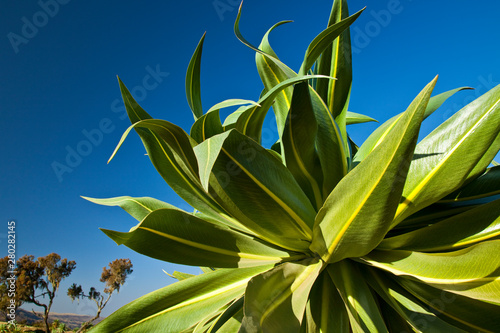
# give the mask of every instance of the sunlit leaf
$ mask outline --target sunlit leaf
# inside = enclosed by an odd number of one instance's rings
[[[468,177],[472,177],[471,172],[474,169],[483,173],[491,161],[482,160],[483,154],[489,149],[499,134],[500,130],[500,89],[499,85],[465,107],[437,128],[417,145],[415,153],[419,158],[412,160],[409,175],[403,194],[404,200],[399,206],[395,218],[395,225],[406,217],[451,193],[461,187]],[[477,163],[482,161],[482,166]]]
[[[198,266],[207,265],[214,267],[222,268],[257,266],[280,262],[287,258],[294,259],[304,257],[304,255],[291,253],[281,250],[252,237],[221,226],[217,226],[181,211],[169,209],[159,209],[149,214],[143,221],[128,232],[120,232],[108,230],[102,230],[119,245],[123,244],[135,251],[153,258],[181,264]]]
[[[186,79],[186,94],[188,103],[193,113],[195,120],[203,115],[203,111],[201,102],[200,81],[200,76],[201,60],[203,45],[205,37],[205,33],[201,39],[191,59],[187,70]]]
[[[250,268],[232,269],[222,269],[181,281],[146,295],[122,307],[92,329],[92,333],[109,332],[160,332],[177,333],[189,328],[205,317],[216,312],[223,306],[233,300],[240,298],[244,292],[248,282],[253,276],[268,270],[273,266],[263,266]]]
[[[480,243],[454,252],[432,253],[425,253],[399,250],[385,251],[373,251],[362,259],[373,266],[390,272],[395,275],[408,277],[433,287],[458,294],[475,299],[493,303],[500,304],[500,256],[496,255],[500,252],[500,240],[493,240]]]
[[[301,262],[282,264],[271,270],[255,277],[249,283],[245,295],[244,316],[240,332],[244,333],[257,332],[298,332],[300,328],[310,290],[323,265],[316,259],[307,259]]]
[[[435,79],[425,87],[412,103],[396,125],[394,130],[375,151],[360,164],[343,178],[327,199],[323,207],[317,215],[314,227],[314,237],[310,248],[328,262],[335,262],[345,258],[361,256],[369,252],[376,247],[390,229],[393,217],[400,199],[410,161],[412,157],[424,111],[428,100],[437,79]]]

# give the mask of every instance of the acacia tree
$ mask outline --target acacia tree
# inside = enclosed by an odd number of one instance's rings
[[[105,283],[104,294],[107,294],[107,297],[103,295],[93,287],[91,287],[88,294],[84,293],[81,285],[72,284],[67,293],[72,300],[83,298],[87,298],[94,301],[97,306],[97,311],[95,316],[90,320],[82,324],[81,328],[78,332],[84,331],[86,329],[92,324],[92,322],[99,318],[102,311],[110,299],[112,294],[115,290],[119,292],[121,286],[125,283],[127,276],[133,272],[132,268],[133,266],[130,259],[117,259],[109,263],[109,268],[104,267],[101,276],[100,281]]]
[[[50,328],[48,322],[48,316],[56,294],[62,280],[70,275],[76,267],[76,261],[70,261],[66,258],[61,260],[61,256],[56,253],[52,253],[44,257],[39,257],[36,261],[33,255],[26,255],[22,257],[17,261],[16,278],[16,294],[18,298],[18,304],[27,303],[32,303],[45,309],[42,316],[44,323],[46,332],[50,332]],[[40,298],[48,297],[48,304],[43,303]]]

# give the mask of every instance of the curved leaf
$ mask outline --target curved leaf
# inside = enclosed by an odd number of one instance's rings
[[[292,254],[270,246],[255,238],[223,227],[217,226],[181,211],[169,209],[160,209],[151,213],[139,224],[126,233],[108,230],[102,230],[119,245],[123,244],[135,251],[153,258],[169,262],[196,266],[207,265],[212,267],[223,268],[258,266],[289,260],[305,256]]]
[[[329,77],[318,75],[307,75],[305,76],[297,76],[286,80],[275,86],[259,99],[258,103],[261,107],[255,106],[249,107],[249,108],[240,113],[236,122],[236,128],[246,135],[254,139],[255,141],[260,142],[262,127],[266,114],[278,95],[286,88],[298,83],[314,78],[319,78],[330,79]],[[281,136],[283,132],[285,123],[286,115],[284,115],[282,124],[278,123],[278,132]]]
[[[317,86],[317,91],[326,104],[332,115],[339,127],[345,146],[344,150],[349,151],[348,140],[346,131],[348,107],[352,83],[352,62],[350,32],[350,28],[346,28],[324,51],[318,61],[318,74],[328,75],[337,78],[337,81],[332,81],[328,82],[322,81],[318,81]],[[348,19],[349,15],[347,0],[335,0],[332,7],[328,25],[330,27],[341,24],[342,20]]]
[[[309,303],[306,309],[306,321],[307,332],[350,333],[350,327],[349,318],[343,301],[327,271],[325,269],[317,278],[311,290],[309,297]]]
[[[378,127],[368,138],[363,144],[360,148],[357,154],[355,155],[354,160],[357,164],[361,161],[379,145],[392,129],[395,123],[399,118],[403,114],[400,114],[391,118]],[[424,115],[424,120],[429,116],[435,111],[450,97],[459,91],[470,89],[472,89],[468,87],[463,87],[455,89],[437,95],[430,98],[429,102],[426,108]]]
[[[140,221],[144,219],[148,214],[155,210],[163,208],[178,209],[177,207],[156,199],[147,197],[133,197],[125,196],[103,199],[91,198],[82,196],[82,198],[89,201],[100,205],[111,206],[119,206],[137,220]]]
[[[411,325],[412,329],[416,332],[435,333],[449,332],[450,333],[466,333],[459,328],[455,327],[440,319],[437,316],[421,305],[419,301],[412,295],[397,284],[371,269],[366,269],[364,273],[370,286],[379,294],[381,298],[395,310],[396,316],[400,316],[406,322]]]
[[[384,239],[379,245],[377,249],[397,249],[417,251],[446,251],[459,248],[490,239],[500,237],[500,199],[467,211],[429,226],[397,236]]]
[[[322,172],[320,163],[315,146],[318,128],[309,92],[309,87],[308,83],[304,82],[298,84],[294,87],[292,100],[290,109],[282,138],[282,154],[284,154],[287,167],[311,202],[313,206],[318,209],[323,205],[322,184]]]
[[[500,166],[496,166],[491,168],[487,169],[485,173],[470,183],[462,187],[458,190],[450,194],[441,200],[439,202],[457,202],[480,199],[483,198],[500,194]]]
[[[272,266],[263,266],[250,268],[232,269],[221,269],[178,282],[144,296],[124,306],[91,329],[91,333],[123,332],[132,333],[155,332],[178,333],[195,325],[204,318],[217,311],[223,306],[233,300],[241,297],[249,280],[254,276],[272,268]]]
[[[345,148],[340,129],[334,120],[326,105],[316,91],[310,88],[311,103],[315,116],[318,127],[316,141],[316,147],[322,170],[323,178],[322,195],[323,193],[323,201],[329,196],[331,192],[343,177],[348,173],[350,154]]]
[[[304,60],[299,71],[299,75],[304,75],[309,72],[312,67],[321,54],[329,47],[330,47],[334,40],[356,20],[361,14],[364,8],[356,13],[330,26],[315,37],[308,47],[305,55]]]
[[[241,2],[235,22],[234,26],[234,30],[235,34],[240,41],[245,45],[254,51],[266,57],[270,61],[274,63],[278,68],[285,73],[288,78],[292,78],[296,76],[296,73],[278,59],[272,55],[271,55],[256,47],[246,40],[241,33],[239,28],[239,24],[241,17],[242,8],[243,2]]]
[[[177,194],[193,207],[211,217],[212,219],[236,229],[249,233],[252,233],[239,222],[227,214],[211,196],[204,190],[199,178],[198,163],[192,147],[193,143],[191,138],[179,127],[166,121],[153,119],[147,119],[137,122],[128,128],[123,135],[114,152],[110,159],[112,159],[132,129],[137,127],[137,131],[141,138],[151,161],[159,173]]]
[[[388,137],[374,152],[358,166],[345,176],[334,189],[317,215],[314,227],[314,237],[310,249],[322,256],[324,261],[331,263],[345,258],[362,256],[369,252],[378,245],[390,228],[393,217],[400,199],[409,165],[417,141],[418,133],[426,105],[437,78],[436,78],[416,97]]]
[[[194,147],[194,151],[197,158],[199,164],[200,180],[204,189],[208,192],[209,190],[209,181],[213,166],[220,153],[223,143],[231,132],[227,132],[212,137],[207,139],[198,145]]]
[[[493,240],[480,243],[458,251],[441,253],[424,253],[398,250],[384,251],[374,251],[361,259],[371,265],[390,272],[394,275],[408,277],[433,287],[483,301],[500,304],[500,258],[498,254],[500,250],[500,240]]]
[[[267,31],[263,38],[258,48],[265,53],[256,52],[255,56],[258,73],[264,85],[266,92],[288,79],[297,76],[294,72],[290,70],[284,71],[273,61],[268,58],[267,54],[277,59],[279,59],[270,45],[268,39],[270,32],[281,25],[292,21],[284,21],[276,24]],[[283,128],[290,107],[292,95],[292,87],[287,87],[281,91],[281,93],[276,96],[275,101],[272,107],[276,117],[277,124],[279,129]]]
[[[327,270],[330,276],[341,296],[347,309],[351,324],[351,328],[354,333],[375,332],[388,332],[378,306],[377,302],[360,272],[355,263],[348,260],[344,260],[334,264],[328,265]]]
[[[447,218],[463,213],[471,209],[478,207],[480,203],[471,202],[471,203],[467,202],[463,204],[459,203],[441,203],[437,202],[413,214],[404,220],[393,229],[390,231],[405,231],[426,226],[442,221]]]
[[[300,328],[306,305],[310,291],[322,267],[321,261],[312,258],[294,263],[285,263],[255,277],[249,282],[245,295],[244,316],[240,332],[244,333],[257,332],[298,332]]]
[[[220,133],[224,132],[223,126],[222,126],[219,114],[219,109],[214,111],[208,112],[197,119],[191,128],[190,135],[196,142],[200,143],[209,138]]]
[[[204,33],[198,44],[196,49],[189,63],[186,75],[186,93],[187,99],[189,106],[193,113],[195,121],[196,120],[203,115],[203,111],[201,102],[200,83],[200,76],[201,60],[203,45],[206,33]]]
[[[287,249],[300,251],[307,250],[312,233],[311,229],[316,213],[310,202],[286,167],[264,148],[259,145],[254,141],[235,130],[231,130],[222,145],[220,153],[213,166],[210,184],[214,196],[222,207],[260,237],[272,243]]]
[[[399,206],[395,218],[395,224],[399,223],[406,217],[451,193],[461,187],[471,175],[473,169],[483,173],[491,161],[482,160],[483,156],[498,136],[500,131],[500,84],[465,107],[441,125],[418,144],[415,151],[420,157],[411,163],[409,175],[403,192],[404,200]],[[481,161],[482,165],[477,163]]]
[[[241,321],[243,317],[243,313],[244,297],[241,297],[230,304],[230,306],[221,313],[214,321],[210,327],[206,332],[211,333],[228,331],[229,327],[234,325],[231,322],[238,318],[239,321],[233,332],[237,332],[241,324]],[[220,328],[226,326],[225,330]]]
[[[415,282],[408,279],[398,279],[398,283],[416,297],[427,305],[439,317],[455,326],[460,327],[469,332],[478,332],[493,333],[497,332],[500,325],[500,316],[498,316],[499,306],[459,295],[454,294],[441,290],[433,288],[425,284]]]
[[[376,122],[378,121],[368,116],[361,114],[348,111],[347,110],[346,117],[346,123],[347,125],[364,123],[369,122]]]
[[[212,107],[207,111],[207,113],[224,108],[236,106],[241,105],[247,105],[260,106],[258,103],[250,100],[238,99],[230,99],[222,102],[218,103]]]

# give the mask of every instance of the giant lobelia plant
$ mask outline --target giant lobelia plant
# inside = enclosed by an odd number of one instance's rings
[[[189,213],[156,199],[124,197],[88,200],[105,205],[122,207],[140,222],[128,232],[102,230],[113,240],[147,256],[178,264],[203,266],[203,274],[197,276],[175,272],[178,282],[142,297],[125,306],[97,325],[91,332],[498,332],[500,325],[500,166],[489,167],[500,148],[500,85],[463,108],[418,143],[421,122],[460,88],[431,97],[436,78],[423,89],[405,111],[382,123],[359,148],[348,135],[346,125],[373,120],[369,117],[347,111],[352,78],[349,27],[361,12],[349,16],[346,0],[335,0],[328,25],[309,45],[302,65],[297,73],[280,61],[269,44],[268,34],[282,22],[270,28],[257,48],[245,40],[239,31],[240,9],[235,25],[236,36],[256,53],[257,68],[265,87],[257,102],[245,100],[226,100],[203,112],[200,95],[200,60],[204,38],[199,43],[188,67],[186,83],[187,98],[195,120],[189,134],[169,121],[154,119],[141,108],[121,81],[120,88],[132,126],[124,133],[117,150],[132,129],[138,133],[154,166],[165,180],[196,211]],[[271,148],[260,145],[264,119],[271,108],[274,113],[280,137]],[[220,108],[240,106],[221,123]]]

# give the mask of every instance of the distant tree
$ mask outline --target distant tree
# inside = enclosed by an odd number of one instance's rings
[[[44,257],[39,257],[36,261],[33,255],[26,255],[18,259],[15,271],[16,283],[16,305],[18,306],[24,303],[32,303],[45,309],[42,316],[44,323],[46,332],[50,332],[50,327],[48,323],[48,316],[56,294],[62,280],[70,275],[76,267],[75,261],[69,261],[66,258],[61,260],[60,254],[52,253]],[[7,278],[10,278],[12,273],[9,273],[8,260],[7,257],[0,259],[0,285],[4,286]],[[5,302],[4,299],[9,294],[5,295],[4,287],[0,287],[1,297],[0,305],[4,306]],[[48,297],[48,304],[42,303],[41,298]]]
[[[87,298],[94,301],[97,306],[97,312],[94,318],[82,324],[81,329],[77,332],[81,332],[88,328],[92,325],[92,322],[99,318],[102,311],[108,302],[111,296],[114,291],[119,292],[121,286],[125,283],[127,276],[133,272],[132,268],[133,266],[130,259],[117,259],[109,263],[109,268],[104,267],[101,276],[100,281],[105,283],[104,294],[107,294],[107,297],[103,295],[93,287],[91,287],[88,294],[84,293],[81,285],[72,284],[67,293],[71,300]]]

